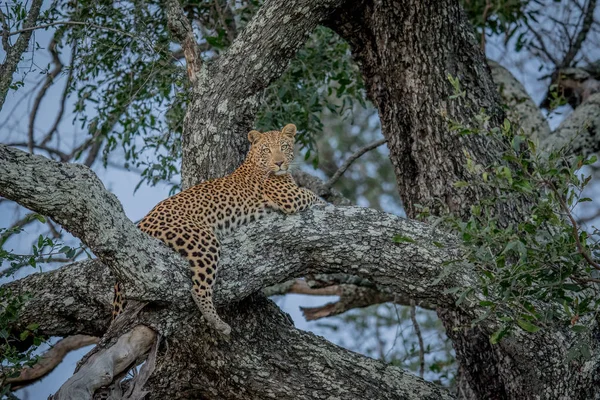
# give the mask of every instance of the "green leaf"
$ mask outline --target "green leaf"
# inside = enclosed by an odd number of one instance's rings
[[[565,290],[573,291],[577,292],[581,291],[581,287],[579,285],[566,283],[562,285]]]
[[[503,326],[492,334],[490,338],[490,343],[492,344],[496,344],[505,336],[508,331],[506,326]]]
[[[590,165],[595,163],[598,159],[596,155],[593,155],[582,163],[585,165]]]
[[[526,320],[518,319],[517,324],[524,330],[528,332],[533,333],[537,332],[541,329],[539,327]]]
[[[417,242],[413,239],[409,237],[399,235],[395,235],[392,240],[396,243],[415,243]]]
[[[471,293],[474,290],[471,288],[467,288],[469,289],[464,290],[461,294],[457,300],[455,304],[458,305],[460,305],[466,299],[467,295]]]
[[[35,323],[32,323],[30,324],[25,328],[30,331],[34,331],[38,329],[39,328],[39,324]]]
[[[59,253],[67,254],[71,249],[71,247],[67,246],[63,246],[59,251]]]
[[[469,183],[465,181],[456,181],[458,182],[454,182],[453,186],[456,188],[461,188],[470,186],[469,185]]]
[[[587,344],[583,343],[582,342],[581,349],[581,354],[584,360],[588,360],[591,359],[591,355],[590,350]]]

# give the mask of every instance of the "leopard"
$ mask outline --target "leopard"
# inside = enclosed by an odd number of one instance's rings
[[[297,129],[294,124],[287,124],[282,129],[265,132],[251,130],[247,136],[250,143],[250,148],[244,161],[235,171],[226,176],[202,182],[178,193],[158,203],[137,225],[140,230],[161,241],[186,259],[192,272],[192,297],[205,320],[219,332],[226,336],[230,335],[231,327],[220,318],[213,303],[213,287],[215,283],[221,255],[221,240],[236,228],[259,219],[269,212],[276,211],[288,214],[300,212],[315,204],[326,205],[324,201],[309,189],[298,186],[290,173],[295,154],[294,146]],[[122,312],[126,304],[123,284],[117,282],[114,289],[113,320]]]

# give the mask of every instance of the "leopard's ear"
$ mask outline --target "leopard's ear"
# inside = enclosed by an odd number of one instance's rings
[[[297,131],[297,129],[295,125],[293,124],[289,124],[282,128],[282,134],[290,138],[293,138],[295,135]]]
[[[260,138],[262,134],[258,131],[257,130],[253,130],[248,133],[248,140],[253,144],[257,142]]]

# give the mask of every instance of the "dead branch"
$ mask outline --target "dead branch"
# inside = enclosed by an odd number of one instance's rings
[[[16,390],[34,382],[51,372],[56,366],[60,364],[66,355],[70,352],[99,342],[99,338],[93,336],[83,335],[74,335],[62,339],[54,345],[51,349],[47,351],[33,367],[29,368],[24,368],[20,373],[18,377],[6,379],[5,383],[11,384],[11,390]]]
[[[403,295],[395,295],[380,291],[371,286],[361,286],[354,284],[330,284],[326,286],[318,287],[314,286],[315,282],[308,282],[303,279],[297,279],[286,282],[265,288],[263,292],[268,296],[288,294],[300,294],[316,296],[340,296],[339,301],[328,303],[322,306],[314,307],[300,307],[306,320],[315,320],[341,314],[353,309],[367,307],[373,305],[389,302],[407,306],[415,301]],[[421,300],[418,305],[423,308],[430,309],[435,309],[436,305]],[[336,280],[336,276],[332,276],[328,279]]]
[[[142,324],[127,333],[121,336],[115,344],[96,353],[66,382],[52,398],[53,400],[72,399],[90,399],[98,388],[108,385],[113,381],[113,377],[127,369],[138,360],[142,360],[145,355],[150,349],[156,340],[156,333]]]

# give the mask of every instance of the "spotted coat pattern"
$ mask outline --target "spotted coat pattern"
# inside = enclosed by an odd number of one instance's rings
[[[315,203],[324,203],[313,192],[297,186],[289,173],[289,168],[294,156],[294,138],[297,128],[292,124],[288,124],[280,131],[259,132],[251,131],[248,135],[251,147],[244,163],[230,175],[198,184],[159,203],[137,224],[141,230],[162,241],[189,261],[193,281],[192,296],[207,321],[221,333],[229,336],[230,328],[218,315],[212,301],[212,290],[216,277],[221,252],[219,238],[241,225],[258,219],[270,209],[293,213],[303,210]],[[119,316],[125,306],[122,284],[116,283],[115,288],[115,298],[113,304],[113,317]]]

